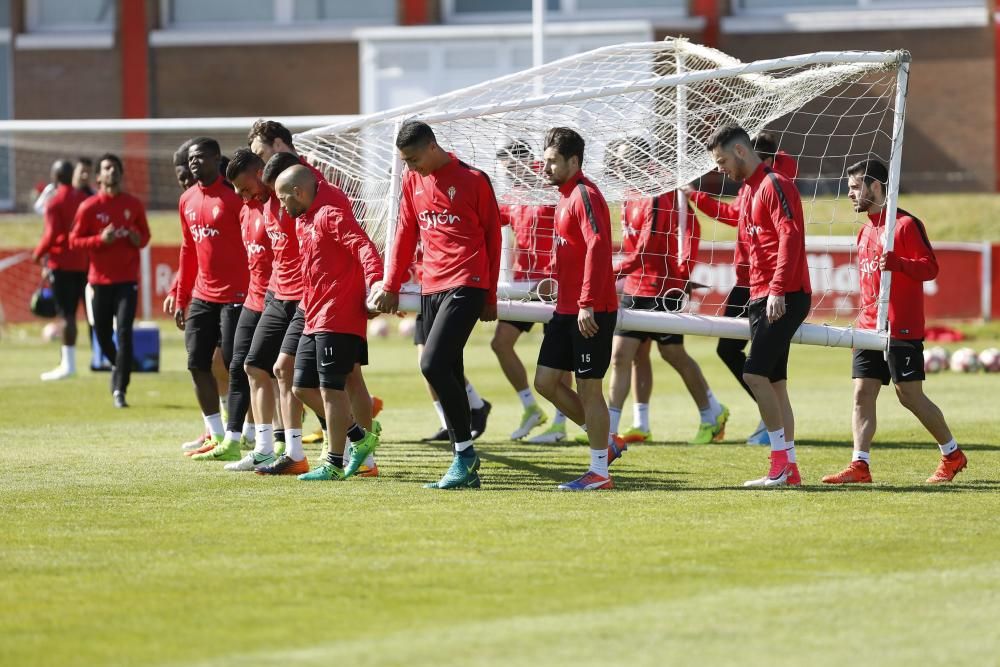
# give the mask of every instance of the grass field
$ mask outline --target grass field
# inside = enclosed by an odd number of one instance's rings
[[[578,445],[532,446],[507,441],[520,409],[489,351],[485,325],[469,345],[466,372],[495,407],[486,436],[477,445],[483,459],[483,490],[447,493],[422,489],[419,483],[437,478],[450,461],[445,449],[414,442],[437,424],[415,369],[413,348],[399,336],[373,342],[368,384],[386,400],[380,479],[315,484],[222,472],[221,464],[195,463],[180,455],[177,444],[201,431],[178,333],[164,326],[163,372],[134,376],[128,412],[111,409],[106,376],[88,373],[61,384],[41,386],[37,374],[55,364],[59,350],[38,340],[36,327],[7,331],[0,343],[0,437],[7,465],[0,479],[0,665],[562,665],[997,665],[1000,651],[1000,423],[996,415],[1000,376],[942,374],[929,380],[929,392],[940,404],[969,456],[970,467],[953,486],[929,488],[923,484],[939,456],[919,426],[888,394],[883,397],[871,489],[825,488],[817,480],[849,461],[850,388],[848,351],[797,347],[790,362],[803,489],[747,492],[739,484],[765,471],[767,450],[740,444],[757,420],[751,403],[714,357],[714,340],[689,337],[689,347],[733,415],[727,444],[697,447],[680,444],[695,430],[697,413],[675,377],[657,362],[652,425],[656,443],[634,447],[613,467],[616,491],[577,495],[554,493],[555,484],[583,472],[587,451]],[[997,344],[1000,329],[978,328],[976,348]],[[523,341],[524,357],[533,358],[541,336],[536,331]]]
[[[925,194],[921,195],[902,195],[899,204],[921,218],[926,224],[932,241],[1000,241],[1000,226],[995,223],[1000,217],[1000,194]],[[808,222],[807,234],[856,236],[858,229],[857,217],[845,195],[837,200],[820,200],[805,203],[805,214]],[[41,216],[19,214],[0,217],[0,248],[26,248],[35,246],[41,234],[42,226]],[[176,211],[154,211],[149,214],[152,242],[156,245],[179,245],[181,233]],[[703,240],[731,241],[736,237],[733,229],[702,216]],[[615,223],[613,231],[617,235],[620,231]]]

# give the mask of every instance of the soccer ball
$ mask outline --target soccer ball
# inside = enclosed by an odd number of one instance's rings
[[[389,330],[389,325],[384,317],[379,317],[370,321],[368,328],[368,333],[369,337],[384,338],[388,336]]]
[[[1000,372],[1000,351],[996,348],[989,348],[979,353],[979,362],[985,372]]]
[[[924,367],[925,373],[937,373],[943,370],[946,366],[947,362],[942,360],[940,356],[936,354],[933,349],[925,349],[923,353],[924,361]]]
[[[62,319],[58,321],[48,322],[43,327],[41,335],[43,340],[47,342],[52,342],[58,339],[62,334],[64,326]]]
[[[398,331],[401,336],[405,338],[411,338],[414,333],[416,325],[415,319],[406,317],[401,319],[398,325]]]
[[[976,352],[970,348],[961,348],[951,356],[950,365],[951,370],[955,372],[975,372],[979,370],[979,361]]]

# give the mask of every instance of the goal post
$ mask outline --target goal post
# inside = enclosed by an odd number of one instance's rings
[[[898,190],[909,55],[905,52],[822,52],[744,63],[719,51],[676,38],[660,42],[625,44],[601,48],[407,106],[296,134],[296,142],[319,165],[327,169],[353,200],[356,214],[375,241],[384,244],[394,233],[398,171],[393,170],[395,132],[401,122],[414,117],[432,125],[441,145],[490,175],[500,204],[554,205],[557,193],[539,177],[528,186],[512,182],[497,161],[497,150],[514,139],[530,146],[536,161],[541,157],[544,133],[553,125],[577,128],[587,142],[583,170],[597,184],[618,218],[630,201],[668,196],[681,211],[671,256],[645,259],[681,261],[688,237],[683,211],[690,203],[676,192],[693,179],[705,188],[716,167],[705,146],[713,130],[724,123],[738,123],[752,135],[766,129],[777,136],[778,150],[798,166],[796,182],[803,199],[807,236],[856,236],[860,219],[847,208],[845,168],[856,161],[875,157],[890,166],[889,226],[893,224]],[[719,297],[724,279],[711,284],[688,282],[687,309],[679,313],[620,311],[619,326],[636,330],[745,338],[750,334],[746,320],[723,317]],[[888,338],[882,317],[879,331],[864,331],[853,326],[859,310],[856,291],[831,287],[814,295],[812,313],[797,338],[800,343],[884,350]],[[725,223],[701,217],[693,262],[711,267],[713,277],[733,272],[732,231]],[[500,317],[545,322],[552,311],[531,281],[508,281],[500,285]],[[619,170],[609,162],[610,149],[623,141],[641,147],[640,160]],[[807,254],[814,284],[833,285],[824,257]],[[878,306],[884,310],[891,274],[885,271]],[[732,194],[736,184],[721,183],[721,193]],[[415,307],[404,294],[403,304],[409,311]]]

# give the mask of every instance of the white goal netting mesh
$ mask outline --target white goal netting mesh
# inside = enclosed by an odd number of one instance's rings
[[[704,146],[715,127],[735,121],[752,134],[770,130],[785,163],[794,169],[807,223],[807,253],[814,290],[812,320],[850,325],[857,314],[856,273],[850,237],[857,234],[858,219],[846,197],[845,168],[867,157],[891,163],[898,68],[905,59],[904,53],[820,53],[745,64],[721,52],[674,38],[660,42],[631,44],[603,48],[398,109],[296,135],[296,146],[352,197],[358,217],[378,243],[384,243],[397,207],[393,179],[399,176],[394,140],[400,122],[414,117],[432,125],[442,147],[490,174],[501,206],[554,204],[557,193],[538,174],[545,132],[556,125],[576,128],[587,141],[583,170],[599,186],[611,206],[614,220],[645,197],[683,212],[691,203],[674,192],[686,184],[723,197],[734,194],[739,184],[725,183]],[[686,312],[720,316],[725,295],[736,281],[733,259],[735,232],[731,226],[701,214],[694,230],[682,214],[668,230],[678,241],[664,245],[668,263],[688,266]],[[505,235],[508,253],[515,260],[532,236],[551,234],[551,225],[541,222],[536,228]],[[522,301],[538,297],[534,291],[517,289],[506,272],[508,298]],[[523,164],[513,169],[510,157]],[[624,239],[616,232],[616,246]]]

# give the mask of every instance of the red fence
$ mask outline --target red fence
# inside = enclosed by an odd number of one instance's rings
[[[926,311],[928,319],[1000,318],[1000,245],[965,243],[936,243],[935,250],[940,266],[939,278],[925,284]],[[841,317],[852,317],[857,308],[858,280],[852,238],[810,239],[807,247],[814,297],[814,308],[822,317],[832,319],[839,313]],[[39,284],[40,270],[30,259],[28,250],[0,250],[0,322],[25,322],[33,319],[28,307],[31,294]],[[692,311],[715,315],[735,281],[732,263],[733,247],[731,243],[704,243],[699,250],[698,262],[691,276],[695,282],[713,286],[712,290],[698,290],[693,298]],[[170,286],[177,267],[178,247],[158,246],[151,249],[152,316],[160,315],[160,305]]]

